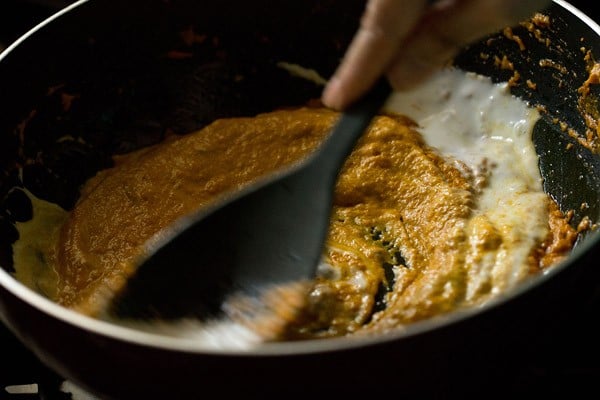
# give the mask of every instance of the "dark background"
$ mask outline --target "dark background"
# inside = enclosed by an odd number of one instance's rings
[[[600,282],[595,300],[584,309],[576,310],[570,320],[565,322],[562,329],[548,333],[544,340],[543,351],[525,365],[517,366],[511,371],[506,371],[505,382],[498,382],[502,386],[509,387],[513,382],[518,382],[521,388],[524,382],[528,387],[528,394],[567,396],[588,389],[590,398],[598,397],[597,390],[600,383],[600,329],[595,321],[600,315]],[[0,325],[0,399],[69,399],[68,395],[57,390],[62,379],[46,368],[26,349],[22,346],[4,326]],[[0,51],[28,30],[61,8],[73,2],[68,0],[3,0],[0,15]],[[7,385],[17,385],[38,383],[39,394],[11,395],[4,390]],[[600,22],[600,12],[593,9],[596,2],[571,0],[570,3],[584,12],[593,20]],[[593,264],[599,265],[600,251],[596,250],[595,254],[590,258]],[[482,393],[482,397],[490,397],[490,392]],[[401,395],[401,390],[391,392]]]

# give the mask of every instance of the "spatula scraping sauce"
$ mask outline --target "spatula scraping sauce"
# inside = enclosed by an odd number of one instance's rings
[[[575,234],[549,197],[543,192],[538,159],[530,136],[540,113],[510,94],[506,84],[495,84],[485,77],[451,68],[442,70],[413,92],[395,93],[347,161],[337,185],[331,228],[321,266],[305,308],[277,339],[290,340],[373,334],[402,328],[412,323],[462,309],[485,304],[566,255],[564,241],[572,243]],[[275,168],[286,160],[308,153],[327,133],[338,115],[329,109],[307,107],[296,110],[279,110],[253,118],[218,121],[204,130],[131,156],[118,164],[114,171],[102,172],[85,186],[81,202],[70,214],[33,197],[34,220],[16,225],[22,236],[15,246],[16,278],[61,304],[94,316],[107,292],[121,284],[129,272],[126,260],[116,256],[129,254],[159,226],[135,226],[140,221],[165,221],[172,209],[169,203],[153,204],[151,199],[162,199],[165,182],[135,184],[135,179],[152,182],[153,170],[171,169],[172,178],[182,189],[167,191],[173,200],[213,195],[223,186]],[[166,335],[193,338],[209,348],[252,347],[262,340],[241,326],[216,323],[200,327],[193,320],[179,323],[126,324]],[[102,212],[114,213],[111,202],[119,206],[119,216],[130,222],[125,227],[106,219]],[[205,177],[198,173],[221,162],[225,163],[224,175]],[[205,156],[205,163],[188,170],[190,163],[182,153],[194,150],[194,159]],[[32,251],[45,254],[45,264],[32,262]],[[41,224],[36,215],[45,212],[55,224]],[[260,148],[271,154],[282,154],[261,163]],[[46,243],[39,243],[40,236],[48,238]],[[147,216],[158,208],[157,217]],[[250,168],[244,162],[259,162]],[[126,230],[126,240],[118,239]]]

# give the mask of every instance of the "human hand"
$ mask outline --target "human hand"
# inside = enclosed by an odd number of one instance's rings
[[[550,4],[551,0],[441,0],[434,2],[423,0],[369,0],[356,33],[337,70],[326,86],[322,96],[323,103],[331,108],[344,109],[369,89],[380,76],[386,75],[395,90],[407,90],[417,85],[453,58],[460,49],[472,42],[507,26],[511,26],[526,19]]]

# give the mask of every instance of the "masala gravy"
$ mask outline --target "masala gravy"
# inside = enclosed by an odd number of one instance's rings
[[[530,134],[538,113],[507,93],[506,88],[471,74],[449,69],[407,98],[392,97],[347,160],[337,183],[330,231],[317,278],[312,285],[306,305],[277,340],[312,339],[382,332],[459,309],[480,305],[504,293],[531,276],[542,272],[567,256],[578,234],[550,197],[544,193]],[[76,207],[69,212],[34,198],[34,220],[16,224],[22,237],[14,246],[16,278],[61,305],[94,317],[100,316],[111,294],[119,291],[134,271],[131,261],[139,254],[144,243],[177,217],[209,204],[221,194],[241,188],[261,176],[305,157],[325,138],[340,114],[317,105],[269,112],[252,117],[220,119],[197,132],[170,138],[163,143],[117,158],[115,167],[100,172],[85,184]],[[36,261],[27,254],[41,254]]]

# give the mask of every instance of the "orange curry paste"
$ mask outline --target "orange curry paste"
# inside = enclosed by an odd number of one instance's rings
[[[380,115],[373,123],[347,161],[336,187],[331,229],[323,259],[324,265],[310,292],[308,304],[284,335],[289,339],[339,336],[359,331],[380,331],[483,301],[494,294],[495,283],[483,283],[474,296],[466,296],[470,271],[468,261],[500,251],[503,240],[502,232],[485,219],[473,217],[472,211],[477,191],[474,179],[426,144],[410,119],[396,115]],[[218,120],[198,132],[170,139],[158,145],[118,158],[115,167],[101,172],[85,184],[79,201],[60,230],[57,246],[50,261],[58,276],[56,302],[91,315],[99,314],[107,296],[120,290],[132,272],[131,262],[147,240],[176,218],[211,203],[221,194],[242,187],[257,178],[300,159],[313,151],[328,133],[338,117],[336,112],[322,108],[304,108],[274,111],[253,117]],[[532,249],[527,269],[536,272],[545,266],[543,259],[560,259],[570,248],[575,234],[548,198],[548,239]]]

